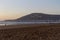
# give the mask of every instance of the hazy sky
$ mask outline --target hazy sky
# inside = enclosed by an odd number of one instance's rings
[[[25,15],[28,14],[36,12],[41,12],[51,14],[60,14],[60,0],[0,0],[0,20],[11,19],[20,17]]]

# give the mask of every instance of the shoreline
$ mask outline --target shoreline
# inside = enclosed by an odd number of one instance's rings
[[[9,29],[20,28],[26,28],[30,27],[28,28],[33,27],[39,27],[37,26],[42,27],[47,27],[52,26],[57,27],[55,26],[59,27],[60,25],[60,23],[56,24],[57,23],[53,24],[54,23],[50,24],[20,24],[16,25],[18,24],[14,25],[8,25],[0,26],[0,29]]]
[[[40,24],[34,24],[34,25],[30,25],[30,24],[29,25],[10,25],[10,26],[7,26],[5,27],[5,26],[1,28],[4,28],[4,29],[0,29],[0,40],[60,40],[60,24],[52,24],[51,26],[50,24],[42,24],[40,25]],[[1,26],[0,26],[1,27]]]

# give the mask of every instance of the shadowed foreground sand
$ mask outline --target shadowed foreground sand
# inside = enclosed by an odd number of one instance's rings
[[[13,26],[15,25],[9,26],[1,26],[0,29],[0,40],[60,40],[60,24],[52,24],[54,25],[46,24],[41,25],[43,24],[39,25],[41,24],[36,24],[34,25],[17,25]],[[6,27],[6,28],[5,29],[5,27]],[[2,28],[2,29],[1,30],[1,28]]]

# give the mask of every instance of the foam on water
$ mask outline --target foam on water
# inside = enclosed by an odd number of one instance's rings
[[[60,23],[60,22],[0,22],[0,26],[8,25],[12,25],[21,24],[40,24],[51,23]]]

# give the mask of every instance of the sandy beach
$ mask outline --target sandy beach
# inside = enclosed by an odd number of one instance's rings
[[[60,40],[60,24],[32,24],[34,25],[30,24],[28,25],[17,25],[5,26],[0,26],[0,40]]]

